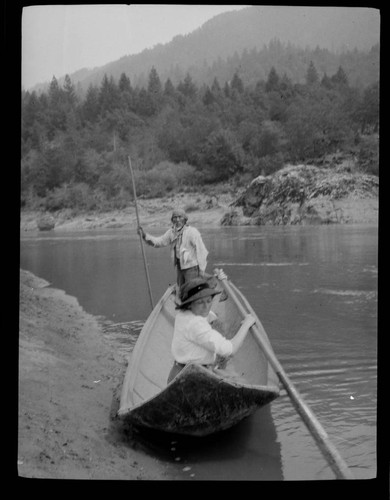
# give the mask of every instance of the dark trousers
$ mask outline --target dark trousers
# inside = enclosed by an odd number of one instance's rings
[[[180,288],[184,283],[185,283],[191,280],[200,276],[199,266],[195,266],[187,269],[180,269],[180,260],[177,258],[175,264],[177,272],[177,283]],[[212,275],[206,273],[205,278],[209,283],[212,288],[215,288],[217,284],[216,278]]]
[[[184,364],[179,363],[176,361],[174,361],[174,363],[172,367],[168,376],[167,383],[168,384],[181,372],[186,365]],[[200,365],[208,368],[209,368],[213,365]]]
[[[180,266],[180,262],[178,258],[176,261],[177,279],[177,283],[179,287],[183,285],[184,283],[189,281],[199,276],[199,268],[200,267],[196,266],[186,269],[181,269]]]

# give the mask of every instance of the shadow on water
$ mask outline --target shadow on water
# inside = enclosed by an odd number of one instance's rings
[[[268,480],[279,481],[283,480],[283,476],[280,444],[277,440],[277,436],[269,404],[230,429],[209,436],[201,437],[186,436],[162,432],[155,430],[135,427],[114,419],[111,434],[111,439],[115,439],[116,444],[122,443],[172,465],[173,475],[183,479],[208,480]]]

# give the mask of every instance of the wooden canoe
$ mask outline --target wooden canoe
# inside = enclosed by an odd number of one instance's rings
[[[256,319],[256,328],[251,329],[239,351],[229,361],[226,370],[213,370],[194,364],[189,364],[167,385],[167,379],[174,362],[171,352],[171,345],[175,315],[175,295],[173,286],[169,287],[157,304],[146,321],[135,346],[124,379],[118,416],[138,426],[156,429],[172,433],[203,436],[229,428],[279,396],[279,383],[277,375],[268,362],[257,336],[261,335],[263,341],[271,348],[268,338],[258,318],[242,293],[230,282],[228,283],[247,313],[251,313]],[[230,339],[237,331],[243,318],[242,313],[229,295],[227,299],[220,301],[221,295],[216,295],[212,308],[222,322],[225,336]],[[217,287],[223,289],[219,281]],[[238,376],[232,377],[232,371]]]

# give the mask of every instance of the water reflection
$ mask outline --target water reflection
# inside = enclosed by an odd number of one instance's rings
[[[143,429],[139,429],[135,437],[136,445],[142,445],[144,450],[160,459],[179,464],[183,473],[181,479],[222,480],[283,480],[281,457],[281,450],[271,413],[270,406],[263,408],[234,427],[220,433],[202,438],[169,434]]]

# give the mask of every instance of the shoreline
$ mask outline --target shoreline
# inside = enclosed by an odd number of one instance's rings
[[[47,282],[27,271],[20,270],[19,345],[19,371],[18,476],[25,478],[146,480],[169,480],[169,473],[178,474],[176,470],[169,471],[170,464],[165,464],[133,447],[131,433],[117,422],[116,407],[127,364],[125,357],[113,351],[96,318],[83,310],[76,298],[66,295],[63,291],[49,287]]]
[[[185,209],[189,217],[189,224],[200,226],[205,225],[219,228],[223,215],[230,210],[229,205],[235,198],[228,194],[213,197],[197,194],[184,194],[176,197],[138,200],[138,211],[141,225],[147,227],[169,227],[172,209],[179,207]],[[137,221],[135,206],[131,205],[127,208],[102,212],[92,212],[74,215],[68,210],[64,210],[50,216],[55,224],[54,231],[83,231],[122,228],[136,231]],[[20,214],[20,232],[39,231],[37,222],[42,214],[38,211],[26,211],[22,210]]]
[[[144,228],[163,230],[169,228],[171,212],[175,208],[180,207],[185,209],[189,218],[187,223],[199,228],[206,227],[217,228],[221,227],[221,222],[227,214],[233,215],[236,222],[232,225],[262,227],[253,223],[250,217],[245,217],[242,212],[242,208],[230,206],[237,197],[227,194],[212,198],[208,196],[196,194],[187,194],[179,197],[145,200],[138,201],[139,221]],[[70,210],[64,210],[49,216],[54,226],[51,231],[58,232],[72,232],[111,229],[122,229],[136,232],[137,221],[135,205],[123,209],[104,212],[91,212],[74,215]],[[333,202],[334,210],[341,214],[339,224],[378,224],[379,216],[379,201],[378,196],[357,197],[352,194],[347,197]],[[38,220],[43,214],[38,211],[20,211],[20,233],[39,232],[46,233],[50,231],[38,231]],[[326,208],[326,203],[322,202]]]

